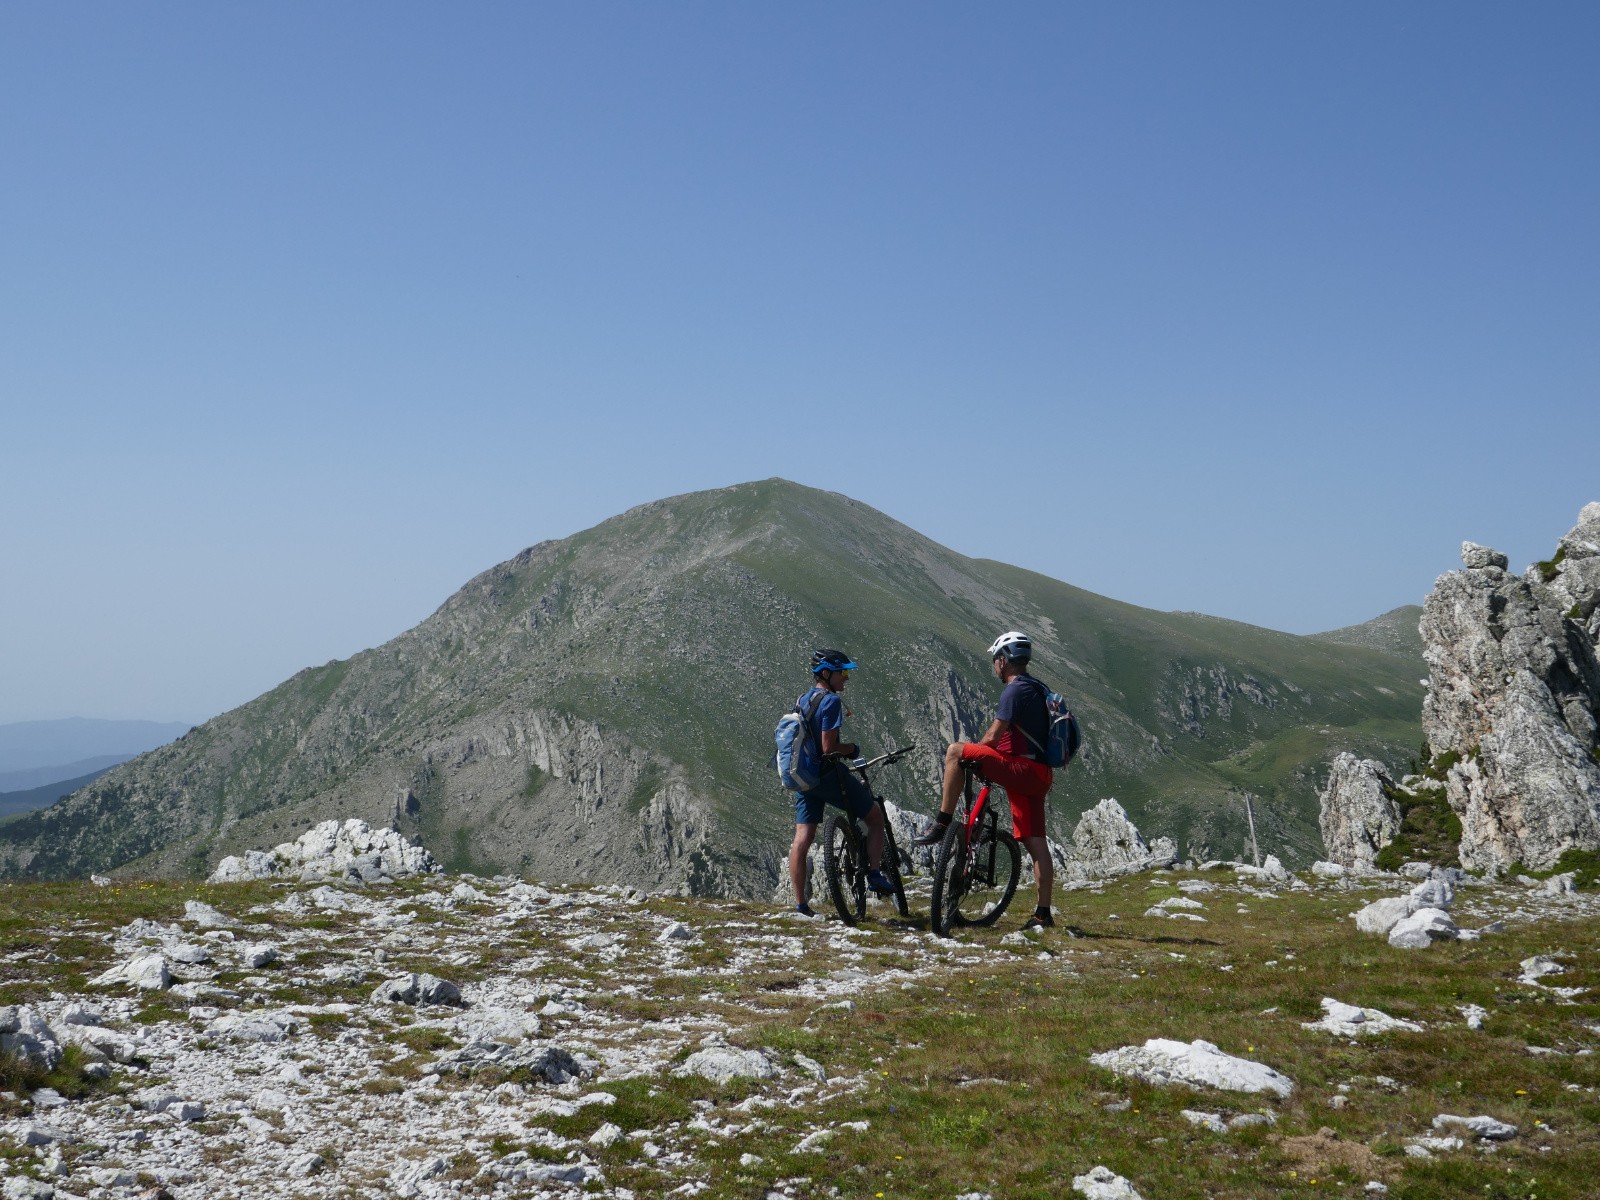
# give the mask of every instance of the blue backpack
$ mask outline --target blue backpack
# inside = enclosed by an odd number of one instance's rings
[[[1018,724],[1016,726],[1041,754],[1046,765],[1054,769],[1064,768],[1075,756],[1082,744],[1081,726],[1068,707],[1064,696],[1044,688],[1042,682],[1039,687],[1045,691],[1044,701],[1047,719],[1047,736],[1043,746]]]
[[[776,765],[780,782],[785,789],[803,794],[810,791],[820,781],[822,764],[816,753],[821,743],[813,727],[817,709],[827,692],[820,688],[814,688],[808,700],[803,696],[794,708],[780,719],[775,729]]]

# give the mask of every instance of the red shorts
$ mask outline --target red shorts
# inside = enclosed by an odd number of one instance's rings
[[[985,781],[1003,787],[1010,801],[1015,834],[1019,839],[1045,836],[1045,797],[1053,784],[1053,771],[1048,766],[1026,758],[1005,755],[990,747],[973,743],[966,743],[961,746],[961,761],[973,765]]]

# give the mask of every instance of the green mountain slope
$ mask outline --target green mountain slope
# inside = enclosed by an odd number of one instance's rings
[[[69,800],[0,828],[0,870],[56,876],[117,867],[174,873],[205,871],[222,855],[286,839],[314,820],[343,815],[397,823],[457,866],[524,870],[559,879],[611,879],[704,892],[764,893],[776,882],[793,817],[769,767],[772,723],[807,683],[804,665],[813,645],[842,644],[865,665],[849,685],[850,733],[871,748],[912,741],[926,751],[883,781],[888,796],[915,809],[930,810],[942,744],[985,727],[996,689],[981,650],[1000,628],[1021,627],[1035,635],[1037,673],[1071,696],[1087,730],[1087,750],[1054,790],[1051,819],[1060,830],[1103,796],[1117,796],[1146,827],[1222,855],[1243,847],[1242,789],[1255,792],[1262,845],[1301,862],[1317,853],[1315,786],[1328,754],[1344,747],[1396,762],[1420,740],[1417,666],[1380,651],[1303,638],[1194,614],[1149,612],[1004,564],[965,558],[856,501],[775,479],[650,503],[562,541],[542,543],[474,578],[422,624],[378,648],[301,673],[267,694],[108,774]]]

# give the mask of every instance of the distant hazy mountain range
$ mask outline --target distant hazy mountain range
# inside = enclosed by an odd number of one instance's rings
[[[55,876],[117,869],[175,874],[206,872],[222,855],[279,842],[332,815],[396,823],[456,867],[517,870],[555,879],[614,880],[703,892],[766,893],[775,885],[792,828],[792,810],[770,768],[772,724],[805,687],[811,647],[842,645],[863,665],[848,686],[849,734],[873,750],[914,742],[921,752],[880,780],[889,798],[923,812],[933,809],[938,758],[948,738],[974,736],[986,725],[998,691],[982,651],[999,630],[1021,627],[1035,637],[1037,674],[1072,698],[1088,737],[1082,759],[1058,778],[1049,819],[1059,832],[1102,797],[1117,796],[1148,832],[1174,835],[1191,852],[1238,856],[1245,845],[1243,791],[1254,792],[1261,847],[1302,863],[1318,853],[1316,790],[1332,753],[1345,748],[1399,765],[1420,741],[1421,659],[1385,630],[1405,623],[1397,614],[1321,637],[1299,637],[1203,615],[1142,610],[1006,564],[964,557],[848,497],[772,480],[649,503],[564,540],[541,543],[474,578],[423,623],[376,649],[303,671],[267,694],[103,775],[68,800],[0,827],[0,871]]]
[[[72,718],[68,719],[0,724],[0,793],[34,788],[95,773],[175,739],[190,727],[184,724],[147,721],[125,721]]]

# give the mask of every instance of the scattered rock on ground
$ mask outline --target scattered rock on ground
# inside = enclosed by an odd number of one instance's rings
[[[1396,1030],[1421,1031],[1422,1026],[1413,1022],[1393,1017],[1375,1008],[1366,1008],[1343,1003],[1335,999],[1325,997],[1320,1002],[1325,1015],[1319,1021],[1302,1023],[1303,1028],[1321,1030],[1341,1036],[1355,1036],[1374,1035]]]
[[[409,973],[386,980],[375,989],[371,996],[372,1003],[394,1003],[416,1005],[458,1004],[461,998],[459,988],[453,983],[428,973]]]
[[[108,986],[122,984],[127,984],[146,990],[162,990],[170,986],[173,978],[162,954],[147,954],[137,956],[104,972],[92,981],[96,985]]]
[[[1130,1181],[1102,1165],[1097,1165],[1087,1174],[1074,1177],[1072,1184],[1073,1190],[1080,1193],[1088,1200],[1144,1200]]]
[[[1388,936],[1390,946],[1407,949],[1424,949],[1438,941],[1451,941],[1457,938],[1459,931],[1449,914],[1441,909],[1429,907],[1420,909],[1395,924]]]
[[[1516,1136],[1518,1132],[1518,1127],[1486,1115],[1481,1115],[1468,1117],[1448,1114],[1441,1114],[1433,1118],[1432,1125],[1434,1129],[1457,1128],[1465,1129],[1477,1137],[1493,1141],[1507,1140]]]
[[[1292,1093],[1294,1085],[1288,1077],[1265,1065],[1227,1054],[1211,1043],[1198,1039],[1190,1043],[1158,1038],[1148,1040],[1141,1046],[1130,1046],[1092,1055],[1090,1061],[1117,1074],[1163,1085],[1176,1083],[1250,1093],[1269,1093],[1284,1099]]]

